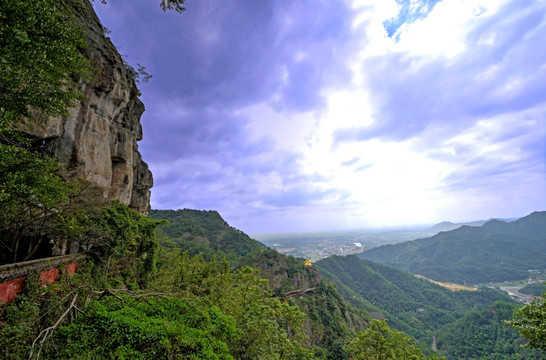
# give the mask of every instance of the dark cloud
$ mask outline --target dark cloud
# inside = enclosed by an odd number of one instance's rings
[[[260,122],[260,110],[250,120],[244,109],[263,103],[287,118],[310,110],[319,115],[325,106],[325,89],[355,89],[347,64],[364,46],[367,35],[357,34],[351,25],[356,13],[345,0],[307,0],[283,2],[273,0],[189,1],[185,14],[163,13],[155,1],[116,0],[105,7],[96,3],[100,17],[111,30],[113,41],[133,64],[140,63],[154,76],[150,83],[142,84],[143,100],[147,109],[143,117],[144,139],[139,145],[145,161],[149,162],[155,178],[152,200],[153,208],[178,208],[217,209],[233,225],[249,231],[298,229],[302,226],[317,227],[316,217],[321,215],[321,226],[335,226],[340,208],[350,214],[363,204],[350,198],[350,189],[339,189],[329,184],[334,176],[304,171],[305,156],[295,150],[286,150],[264,131],[261,139],[248,132]],[[523,0],[507,4],[494,16],[484,18],[466,40],[469,50],[460,57],[423,62],[421,57],[400,53],[367,58],[362,65],[374,121],[371,126],[345,128],[335,132],[334,150],[345,142],[364,141],[374,138],[395,142],[412,139],[415,147],[429,158],[460,167],[445,179],[442,190],[457,191],[476,183],[477,189],[492,191],[492,184],[508,186],[510,171],[539,177],[540,159],[544,161],[544,128],[540,127],[534,137],[522,136],[530,129],[507,122],[508,129],[487,134],[484,143],[503,144],[525,154],[518,158],[502,160],[478,154],[472,143],[451,143],[454,153],[444,152],[445,141],[473,126],[478,120],[513,113],[523,120],[521,112],[544,103],[546,91],[546,47],[542,46],[546,28],[542,26],[546,5],[542,2]],[[400,15],[384,24],[391,35],[399,33],[403,24],[423,18],[441,0],[424,0],[411,7],[413,1],[403,0]],[[369,154],[364,165],[359,157],[345,160],[341,165],[360,173],[372,166],[375,154]],[[525,119],[532,122],[545,115],[537,111]],[[494,39],[492,45],[487,44],[488,37]]]
[[[220,110],[205,108],[189,109],[179,108],[177,104],[156,102],[153,106],[143,125],[145,135],[145,139],[142,144],[142,148],[151,162],[158,162],[183,158],[190,158],[196,155],[207,157],[219,156],[224,157],[238,157],[244,155],[251,155],[265,151],[272,145],[265,140],[258,143],[249,141],[243,130],[246,120]]]
[[[149,68],[154,78],[148,89],[166,98],[177,97],[182,104],[189,107],[220,106],[224,107],[243,106],[268,99],[276,92],[281,95],[282,109],[309,109],[322,101],[318,93],[325,81],[341,82],[348,79],[349,74],[346,69],[336,67],[335,59],[347,51],[347,40],[351,34],[352,11],[344,1],[302,1],[286,3],[270,0],[257,1],[247,0],[224,2],[206,0],[188,4],[188,11],[183,14],[166,14],[155,8],[153,3],[120,1],[109,6],[122,12],[124,8],[132,8],[132,12],[123,15],[136,24],[129,29],[120,27],[111,34],[115,39],[117,34],[129,53],[145,53]],[[298,52],[305,57],[301,60],[296,59]]]

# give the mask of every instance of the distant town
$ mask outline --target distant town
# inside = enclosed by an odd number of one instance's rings
[[[469,223],[458,223],[444,222],[434,225],[400,229],[368,229],[348,231],[314,232],[295,233],[257,234],[251,236],[259,241],[283,254],[299,257],[308,258],[312,261],[316,261],[332,255],[348,255],[362,252],[381,245],[398,243],[433,236],[442,231],[452,230],[464,225],[480,226],[486,221],[477,221]]]
[[[349,244],[339,244],[334,241],[326,239],[318,241],[313,247],[283,247],[283,244],[272,244],[272,247],[280,253],[297,257],[309,258],[312,261],[316,261],[332,255],[346,255],[364,252],[366,248],[361,242],[356,242]]]

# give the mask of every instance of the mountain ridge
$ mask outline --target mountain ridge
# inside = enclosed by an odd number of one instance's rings
[[[511,222],[506,222],[494,219],[489,221],[478,227],[464,225],[454,230],[441,232],[434,236],[398,244],[381,246],[361,253],[358,257],[393,267],[403,271],[419,274],[439,281],[479,283],[520,279],[527,278],[527,270],[534,268],[546,269],[546,218],[546,211],[538,211]]]

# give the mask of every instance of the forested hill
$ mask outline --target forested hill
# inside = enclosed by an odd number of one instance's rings
[[[359,255],[362,258],[397,268],[403,271],[422,275],[436,280],[471,284],[502,281],[527,278],[529,269],[546,269],[546,212],[535,212],[527,216],[512,222],[492,220],[479,227],[464,226],[454,230],[440,233],[432,237],[393,245],[387,245],[372,249]]]
[[[476,291],[465,291],[453,292],[428,281],[421,279],[393,268],[369,261],[360,259],[355,254],[343,257],[334,256],[315,263],[324,276],[332,280],[345,298],[357,305],[369,304],[367,310],[371,313],[381,313],[388,318],[392,325],[420,340],[424,343],[431,344],[433,332],[448,324],[463,316],[466,312],[476,309],[488,309],[491,303],[498,300],[511,301],[509,297],[500,292],[487,289]]]
[[[160,242],[166,243],[171,242],[178,249],[188,252],[190,256],[202,255],[208,261],[214,256],[227,259],[233,269],[249,266],[261,270],[261,276],[269,281],[271,289],[279,295],[298,289],[314,287],[320,280],[320,275],[316,269],[305,267],[302,259],[282,255],[250,237],[241,231],[230,226],[217,211],[209,211],[188,209],[178,210],[152,210],[149,215],[153,220],[168,220],[168,224],[161,225],[157,230]]]
[[[515,329],[507,326],[503,322],[509,319],[518,305],[501,301],[497,301],[487,309],[479,311],[471,311],[463,317],[441,329],[437,337],[436,343],[438,350],[447,355],[447,360],[475,359],[545,359],[538,350],[524,347],[527,341],[519,335]]]
[[[169,224],[161,227],[161,231],[174,240],[182,248],[188,250],[192,249],[194,250],[198,249],[203,252],[220,252],[224,254],[232,253],[240,256],[244,256],[253,251],[259,249],[264,249],[266,246],[251,238],[242,232],[228,225],[217,211],[205,211],[186,209],[178,210],[152,210],[148,215],[155,220],[168,220]]]
[[[304,333],[309,337],[307,341],[309,346],[314,346],[316,358],[325,357],[331,358],[356,331],[363,330],[369,322],[369,315],[364,311],[356,308],[344,300],[334,285],[327,279],[323,278],[315,266],[306,266],[303,259],[281,254],[257,241],[225,222],[218,212],[184,209],[182,210],[152,210],[149,215],[153,220],[168,220],[170,224],[163,224],[156,229],[163,251],[181,250],[196,258],[202,258],[206,261],[215,261],[214,258],[227,259],[233,271],[238,271],[248,266],[258,270],[260,277],[268,281],[268,287],[275,298],[281,299],[288,304],[298,306],[306,315]]]

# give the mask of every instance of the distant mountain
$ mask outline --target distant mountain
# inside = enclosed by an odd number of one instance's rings
[[[384,245],[359,254],[362,258],[397,268],[402,271],[419,274],[437,280],[461,283],[466,282],[470,284],[520,279],[526,278],[530,269],[546,269],[546,212],[535,212],[516,221],[508,222],[497,220],[491,220],[478,227],[474,226],[462,226],[454,230],[441,232],[431,237],[393,245]]]
[[[336,284],[342,295],[356,306],[364,307],[375,317],[387,316],[391,325],[411,335],[423,343],[428,344],[432,343],[432,334],[443,326],[460,318],[467,312],[472,310],[489,309],[489,305],[495,301],[500,300],[511,301],[509,297],[501,292],[488,289],[484,289],[477,291],[463,291],[453,292],[431,282],[393,268],[369,261],[360,259],[355,254],[343,257],[334,256],[321,260],[315,264],[324,276],[330,279]]]
[[[511,222],[517,220],[517,218],[502,218],[504,219],[499,218],[495,219],[492,218],[487,220],[479,220],[475,221],[458,223],[454,223],[447,221],[442,222],[434,225],[427,230],[432,233],[430,236],[434,235],[442,231],[449,231],[454,230],[463,226],[468,226],[479,227],[490,221],[495,220],[501,221],[506,223]]]
[[[442,222],[437,224],[433,226],[429,229],[427,229],[435,234],[436,234],[443,231],[449,231],[454,230],[463,226],[481,226],[492,219],[488,220],[482,220],[470,222],[460,223],[454,223],[447,221]]]
[[[384,228],[341,231],[286,233],[255,234],[251,236],[269,246],[274,248],[287,255],[309,258],[314,261],[333,255],[345,255],[362,252],[365,248],[369,249],[383,245],[400,243],[433,236],[442,231],[448,231],[456,229],[465,225],[470,226],[480,226],[490,220],[480,220],[471,222],[460,223],[444,222],[431,226],[419,226],[407,228]],[[503,219],[508,222],[514,219]]]

